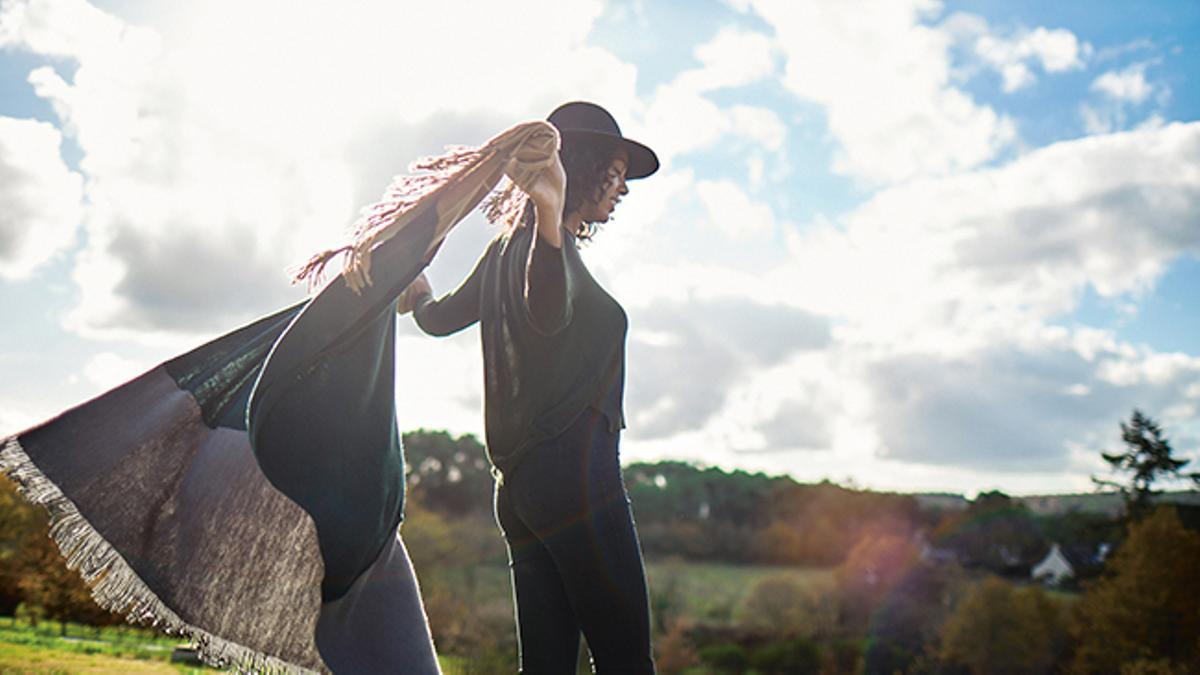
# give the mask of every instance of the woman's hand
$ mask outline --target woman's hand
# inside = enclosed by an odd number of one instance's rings
[[[416,301],[420,298],[426,295],[432,295],[431,287],[424,272],[423,272],[399,295],[397,306],[397,314],[405,314],[414,310]]]
[[[562,244],[561,227],[566,185],[566,173],[556,151],[544,162],[536,164],[528,164],[513,160],[506,169],[506,173],[513,182],[529,196],[534,205],[538,230],[542,238],[556,248],[560,248]]]
[[[554,153],[547,161],[533,164],[512,160],[506,170],[506,174],[522,190],[528,194],[536,207],[546,211],[561,211],[565,197],[566,177],[564,169],[558,154]]]

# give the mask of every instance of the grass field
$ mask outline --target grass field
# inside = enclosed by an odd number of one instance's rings
[[[677,609],[680,614],[695,618],[726,620],[732,618],[754,585],[762,579],[781,576],[791,579],[804,587],[819,591],[831,588],[833,583],[833,568],[778,567],[770,566],[742,566],[719,563],[700,563],[665,561],[647,561],[647,575],[652,597],[656,595],[669,594],[683,604]]]
[[[193,675],[222,672],[216,669],[169,662],[170,655],[176,646],[184,643],[179,640],[142,629],[130,627],[96,629],[69,623],[66,637],[57,623],[45,622],[35,628],[23,622],[0,618],[0,673],[5,675],[19,673],[114,673]],[[446,673],[464,672],[468,665],[453,657],[445,657],[440,660]]]
[[[190,668],[168,663],[165,659],[151,660],[76,652],[55,648],[6,643],[0,643],[0,672],[6,673],[200,673],[207,669]]]
[[[648,582],[652,596],[660,591],[668,592],[681,599],[683,613],[696,618],[729,619],[758,580],[783,575],[813,590],[825,590],[833,585],[833,568],[819,568],[772,566],[745,566],[722,563],[702,563],[667,560],[648,560],[646,564]],[[512,602],[508,568],[501,566],[480,566],[469,570],[460,568],[439,570],[443,581],[450,583],[465,597],[477,604]]]
[[[69,623],[64,637],[57,622],[44,621],[36,628],[22,621],[0,617],[0,673],[200,673],[220,672],[213,669],[170,663],[172,650],[182,641],[148,630],[125,626],[98,629]],[[646,565],[652,595],[666,593],[677,603],[673,611],[692,617],[722,620],[731,618],[758,580],[775,576],[786,576],[815,589],[828,588],[833,582],[831,569],[748,566],[651,560]],[[476,603],[512,603],[507,567],[484,566],[469,570],[448,570],[453,585]],[[441,662],[446,673],[472,672],[470,664],[461,658],[446,655]]]
[[[37,627],[11,619],[0,619],[0,673],[193,673],[216,672],[207,668],[170,663],[170,654],[181,641],[148,630],[130,627],[95,628],[68,623],[65,636],[58,623],[42,621]]]

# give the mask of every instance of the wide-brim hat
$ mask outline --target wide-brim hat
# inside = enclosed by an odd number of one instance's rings
[[[648,176],[657,171],[660,165],[656,154],[650,148],[643,144],[623,136],[614,118],[607,110],[593,103],[581,101],[575,101],[561,105],[549,115],[548,121],[558,129],[564,140],[593,138],[614,141],[628,152],[627,179],[631,180]]]

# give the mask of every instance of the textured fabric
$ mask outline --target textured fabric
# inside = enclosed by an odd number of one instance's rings
[[[337,280],[312,300],[263,319],[172,360],[129,383],[17,437],[6,445],[3,461],[13,478],[56,516],[54,537],[90,581],[101,605],[195,636],[209,661],[253,669],[330,669],[321,648],[346,663],[346,654],[372,654],[372,660],[419,672],[437,672],[436,661],[412,572],[405,556],[389,555],[402,514],[404,479],[403,457],[394,417],[394,298],[419,272],[439,221],[434,207],[373,253],[382,266],[375,283],[358,295]],[[366,642],[380,617],[403,615],[410,625],[396,632],[424,635],[425,640]],[[390,606],[391,613],[347,611],[365,600]]]
[[[92,586],[98,601],[108,608],[177,629],[188,625],[211,661],[244,663],[253,667],[278,666],[265,656],[309,669],[323,668],[311,637],[322,605],[318,586],[323,572],[314,526],[300,507],[273,488],[259,469],[244,431],[205,425],[198,402],[160,366],[117,389],[10,440],[2,453],[5,467],[33,501],[47,505],[53,518],[55,538]]]
[[[586,637],[597,674],[653,674],[648,601],[643,562],[627,495],[621,477],[618,453],[618,433],[611,432],[602,413],[589,408],[562,435],[532,448],[526,460],[496,488],[495,513],[508,545],[517,614],[522,674],[537,675],[572,672],[579,649],[581,631]]]
[[[407,675],[435,675],[439,671],[428,624],[423,614],[420,591],[403,543],[399,536],[392,536],[379,556],[342,597],[323,606],[316,629],[316,641],[325,663],[336,673],[403,673]]]
[[[590,275],[571,236],[564,231],[565,243],[559,250],[538,239],[534,227],[526,225],[502,233],[492,241],[466,280],[454,291],[437,300],[427,298],[418,304],[414,315],[420,328],[433,335],[446,335],[480,321],[485,371],[485,430],[490,461],[503,473],[515,468],[532,446],[561,434],[590,405],[599,406],[618,427],[623,419],[621,408],[627,318],[622,308]]]
[[[438,668],[411,565],[396,535],[404,503],[404,467],[394,408],[396,298],[426,266],[450,228],[492,191],[506,171],[527,171],[546,161],[557,148],[557,133],[543,121],[514,126],[477,149],[457,151],[441,173],[396,184],[374,208],[350,253],[347,270],[312,298],[225,335],[41,425],[3,441],[0,465],[27,497],[50,510],[52,536],[104,607],[194,638],[208,661],[245,669],[436,673]]]

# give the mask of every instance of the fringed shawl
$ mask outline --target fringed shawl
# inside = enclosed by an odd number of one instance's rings
[[[389,626],[387,621],[424,621],[396,534],[404,504],[404,466],[394,407],[395,300],[428,263],[450,229],[497,187],[503,176],[536,173],[552,161],[560,139],[555,129],[544,121],[517,125],[477,148],[465,148],[413,165],[420,174],[397,178],[380,202],[364,211],[349,245],[314,256],[296,276],[316,286],[332,258],[345,256],[344,270],[311,298],[220,337],[44,423],[1,441],[0,465],[27,497],[50,511],[51,533],[70,565],[84,576],[100,606],[194,639],[208,662],[250,670],[353,669],[411,672],[399,635],[413,626]],[[510,182],[485,205],[492,221],[515,219],[526,199]]]

